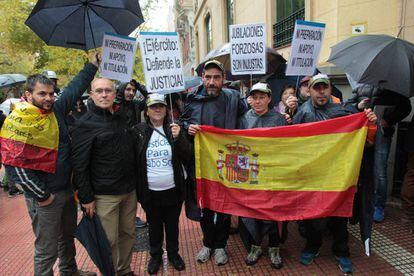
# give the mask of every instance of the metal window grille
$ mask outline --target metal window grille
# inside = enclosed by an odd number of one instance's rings
[[[295,23],[296,20],[304,20],[305,16],[305,8],[301,8],[295,12],[273,25],[273,41],[274,39],[273,47],[276,48],[286,45],[291,43],[291,40],[293,35]]]

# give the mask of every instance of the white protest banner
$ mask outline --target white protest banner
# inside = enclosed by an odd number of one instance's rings
[[[128,82],[132,79],[133,69],[135,59],[135,55],[137,47],[136,39],[131,37],[115,34],[105,33],[103,40],[102,53],[102,58],[100,70],[100,76],[103,77],[124,82]]]
[[[266,33],[265,24],[261,23],[256,24],[230,25],[229,28],[231,49],[230,53],[231,59],[231,73],[234,75],[266,74]]]
[[[325,24],[321,23],[297,20],[295,26],[292,42],[291,50],[286,71],[286,75],[313,75],[317,64],[320,51],[323,39]]]
[[[146,82],[146,87],[149,92],[155,92],[163,94],[166,94],[185,90],[182,66],[182,62],[179,39],[176,32],[141,32],[139,38],[140,47]]]

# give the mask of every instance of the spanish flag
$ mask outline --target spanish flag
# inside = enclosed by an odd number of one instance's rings
[[[59,131],[57,120],[53,112],[44,112],[35,106],[25,102],[21,102],[16,104],[15,108],[10,115],[8,115],[1,129],[0,135],[1,143],[1,156],[3,164],[29,169],[38,170],[50,173],[54,173],[56,169],[56,162],[58,153]]]
[[[207,208],[218,212],[253,218],[278,221],[311,219],[330,216],[351,217],[354,197],[367,133],[368,123],[364,113],[318,122],[279,127],[242,130],[227,130],[204,125],[195,138],[197,193],[198,202],[201,208]]]

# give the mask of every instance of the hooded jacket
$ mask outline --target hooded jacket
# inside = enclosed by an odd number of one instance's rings
[[[150,123],[141,123],[133,127],[136,149],[136,153],[138,160],[136,169],[138,178],[137,185],[137,198],[144,209],[147,209],[148,204],[151,200],[151,194],[148,186],[147,169],[147,156],[146,154],[149,142],[154,130]],[[183,129],[181,129],[179,136],[175,139],[172,138],[171,130],[167,121],[169,120],[164,120],[164,124],[163,126],[164,132],[172,150],[172,163],[174,175],[174,181],[177,191],[180,196],[180,200],[185,200],[186,195],[185,182],[185,178],[182,163],[187,165],[192,161],[192,157],[194,153],[194,150],[191,143],[188,141]]]
[[[310,99],[301,106],[296,114],[293,118],[293,124],[299,124],[304,123],[321,121],[335,118],[350,115],[358,112],[355,107],[351,106],[344,107],[343,105],[335,103],[327,103],[325,106],[321,107],[314,106],[312,103],[312,99]]]
[[[135,165],[136,161],[134,147],[134,143],[132,131],[126,124],[126,116],[122,108],[118,108],[113,114],[96,106],[93,102],[91,102],[87,113],[77,122],[73,132],[72,151],[72,155],[74,166],[74,179],[76,186],[79,190],[78,195],[81,203],[85,204],[94,201],[94,195],[117,195],[129,193],[135,189],[136,184]]]
[[[122,83],[117,89],[117,93],[115,102],[123,107],[127,120],[127,124],[130,128],[131,127],[141,122],[141,112],[144,108],[145,104],[145,101],[137,101],[133,100],[128,102],[125,98],[125,93],[124,93],[126,88],[129,83]],[[146,98],[146,91],[142,92],[142,88],[138,90],[142,93],[144,93]]]
[[[247,110],[247,106],[244,99],[241,98],[239,92],[234,90],[222,88],[222,89],[218,97],[213,97],[209,96],[203,84],[194,92],[188,95],[181,119],[182,124],[185,130],[188,130],[189,124],[202,124],[225,128],[226,129],[234,129],[238,128],[239,119]]]

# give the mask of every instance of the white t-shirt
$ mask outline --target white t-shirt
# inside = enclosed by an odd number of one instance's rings
[[[147,149],[146,153],[147,161],[147,174],[149,189],[155,191],[161,191],[170,189],[175,187],[174,179],[174,175],[172,163],[172,151],[171,146],[166,138],[154,130],[150,139]],[[155,128],[164,134],[163,126]]]

